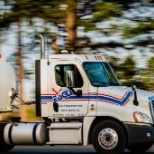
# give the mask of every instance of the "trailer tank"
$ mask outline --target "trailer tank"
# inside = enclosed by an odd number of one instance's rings
[[[4,56],[0,54],[0,113],[3,112],[7,112],[12,110],[10,104],[11,106],[12,98],[15,92],[17,92],[17,80],[15,71],[11,65],[7,62]]]

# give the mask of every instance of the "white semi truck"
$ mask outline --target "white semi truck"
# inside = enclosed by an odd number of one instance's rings
[[[116,154],[122,153],[126,147],[133,152],[141,152],[150,148],[154,142],[154,94],[149,92],[137,89],[135,86],[129,87],[121,86],[116,76],[106,58],[101,55],[60,54],[53,54],[44,59],[44,53],[41,49],[41,58],[35,62],[36,90],[36,116],[41,116],[44,120],[44,122],[0,122],[0,129],[1,137],[0,144],[0,150],[5,151],[10,149],[17,145],[67,145],[71,144],[78,145],[85,145],[92,144],[99,153]],[[0,101],[1,112],[6,112],[11,110],[12,100],[8,105],[9,98],[13,99],[17,90],[15,74],[12,68],[5,62],[1,58],[0,63]],[[42,40],[44,39],[40,36]]]

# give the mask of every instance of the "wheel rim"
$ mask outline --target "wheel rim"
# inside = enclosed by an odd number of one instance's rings
[[[118,142],[118,135],[116,131],[110,128],[106,128],[102,130],[101,130],[98,136],[98,141],[99,143],[104,149],[109,150],[113,149],[117,144]]]

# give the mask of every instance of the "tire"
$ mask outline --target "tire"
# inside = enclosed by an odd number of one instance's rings
[[[132,152],[143,152],[151,148],[153,144],[154,143],[147,143],[143,144],[144,143],[140,144],[136,144],[135,146],[135,144],[131,146],[128,146],[127,149]]]
[[[126,146],[127,140],[126,135],[124,130],[120,124],[114,121],[110,120],[106,120],[97,124],[92,133],[92,143],[94,147],[99,153],[110,154],[119,154],[123,152]]]

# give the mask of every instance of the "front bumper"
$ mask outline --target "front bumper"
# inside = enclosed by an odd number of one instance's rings
[[[136,124],[124,123],[128,137],[128,145],[131,145],[137,143],[135,144],[145,143],[149,142],[154,143],[154,126],[146,124]]]

